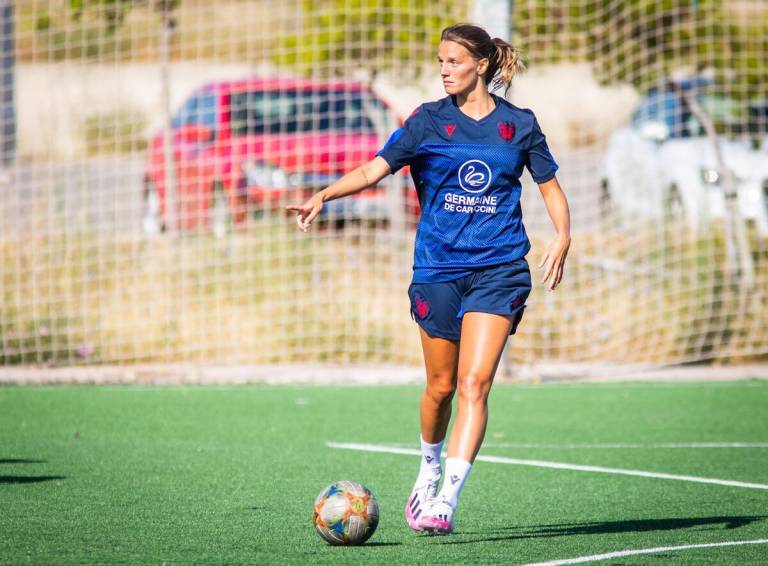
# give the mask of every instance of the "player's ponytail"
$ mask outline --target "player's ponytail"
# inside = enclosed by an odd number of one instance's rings
[[[452,41],[464,46],[477,60],[485,58],[489,59],[489,65],[483,76],[485,83],[493,90],[503,86],[506,92],[509,88],[513,77],[524,69],[520,56],[519,50],[500,38],[491,39],[490,35],[481,27],[473,24],[461,23],[443,29],[441,36],[441,41]]]
[[[506,93],[510,86],[513,77],[523,71],[525,67],[521,59],[519,50],[500,38],[494,38],[492,41],[495,48],[494,56],[490,58],[490,63],[486,75],[486,82],[490,84],[492,91],[503,86]]]

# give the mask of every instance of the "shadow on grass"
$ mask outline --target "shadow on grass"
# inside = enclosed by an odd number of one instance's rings
[[[711,527],[703,530],[734,529],[767,519],[768,516],[716,516],[714,517],[654,519],[599,522],[571,523],[544,525],[507,527],[487,530],[483,532],[467,532],[457,531],[456,535],[482,535],[477,538],[465,539],[454,539],[442,541],[439,544],[461,544],[492,541],[584,535],[678,530],[699,527]]]
[[[35,464],[48,463],[44,460],[18,459],[11,458],[7,459],[0,459],[0,464]]]
[[[0,475],[0,485],[5,484],[26,484],[39,483],[54,480],[67,479],[63,476],[16,476]]]

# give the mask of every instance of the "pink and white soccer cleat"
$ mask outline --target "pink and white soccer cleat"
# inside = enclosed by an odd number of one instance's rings
[[[435,498],[439,481],[439,477],[431,480],[417,481],[406,503],[405,512],[406,519],[409,526],[413,531],[420,532],[423,530],[419,525],[419,518],[422,516],[425,506]]]
[[[421,530],[432,534],[441,535],[451,534],[454,529],[454,520],[453,522],[454,509],[447,501],[441,500],[432,500],[425,508],[418,521],[418,525]]]

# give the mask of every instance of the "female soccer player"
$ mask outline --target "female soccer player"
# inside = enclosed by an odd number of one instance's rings
[[[419,472],[404,512],[412,530],[443,534],[452,533],[458,498],[484,437],[487,420],[487,398],[507,337],[516,331],[532,284],[525,256],[531,247],[522,222],[520,177],[525,166],[538,185],[556,232],[537,265],[543,269],[542,281],[553,291],[561,280],[570,243],[568,203],[555,177],[557,168],[533,112],[519,108],[488,91],[503,85],[508,88],[512,78],[522,67],[516,49],[501,39],[492,39],[481,27],[462,23],[443,30],[437,58],[447,97],[420,106],[391,137],[373,160],[358,167],[300,205],[290,205],[300,229],[306,231],[322,209],[324,202],[361,191],[409,164],[422,211],[416,234],[413,280],[408,290],[412,315],[419,325],[427,379],[420,406],[422,456]],[[457,413],[450,437],[442,487],[437,491],[443,473],[440,458],[455,392],[458,392]]]

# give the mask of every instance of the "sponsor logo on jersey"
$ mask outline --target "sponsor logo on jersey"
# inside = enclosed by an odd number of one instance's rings
[[[456,124],[444,124],[443,127],[445,131],[448,135],[450,137],[452,137],[454,133],[456,128]]]
[[[480,160],[475,159],[467,161],[460,166],[458,173],[458,178],[460,186],[463,190],[472,193],[479,193],[485,191],[490,185],[492,176],[490,167],[484,162]]]
[[[515,133],[515,126],[513,122],[507,121],[499,121],[498,124],[498,129],[499,133],[504,140],[508,142],[514,137]]]

